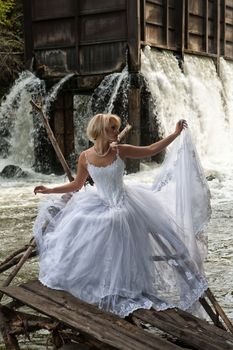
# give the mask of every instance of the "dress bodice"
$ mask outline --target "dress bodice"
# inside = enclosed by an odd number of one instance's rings
[[[99,195],[105,204],[110,207],[116,207],[120,206],[123,199],[124,190],[123,181],[124,167],[124,163],[117,153],[116,159],[109,165],[101,167],[98,167],[94,165],[87,160],[88,168],[89,173],[93,180],[96,186]]]

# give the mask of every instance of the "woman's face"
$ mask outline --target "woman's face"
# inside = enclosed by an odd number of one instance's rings
[[[114,142],[112,141],[117,141],[117,137],[119,133],[118,125],[117,124],[114,120],[110,120],[109,123],[108,128],[107,126],[106,131],[109,141]]]

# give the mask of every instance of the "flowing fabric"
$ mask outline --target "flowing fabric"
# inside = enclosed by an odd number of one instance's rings
[[[210,218],[209,190],[194,146],[189,131],[185,130],[173,143],[160,172],[152,187],[139,184],[123,184],[124,163],[118,155],[113,163],[105,167],[97,167],[87,162],[88,170],[96,185],[74,193],[68,202],[63,198],[47,202],[42,205],[34,225],[34,232],[39,250],[40,262],[39,280],[45,285],[54,289],[65,290],[77,297],[100,308],[124,317],[139,308],[162,310],[175,307],[185,310],[193,306],[207,288],[207,283],[203,269],[203,262],[206,252],[206,238],[202,230]]]

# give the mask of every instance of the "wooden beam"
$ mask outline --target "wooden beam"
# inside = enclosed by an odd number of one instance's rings
[[[203,326],[204,322],[195,317],[190,314],[183,312],[186,318],[182,317],[182,313],[177,313],[176,309],[171,309],[166,311],[158,312],[159,311],[138,310],[134,312],[134,316],[138,318],[144,322],[149,324],[167,333],[176,337],[183,342],[189,346],[193,347],[197,350],[228,350],[233,349],[233,342],[233,337],[228,338],[217,337],[215,331],[215,326],[210,327],[206,321],[206,326]],[[232,340],[232,346],[229,345]],[[221,332],[228,333],[222,330]]]
[[[189,0],[185,0],[185,49],[189,49]]]
[[[221,6],[220,0],[216,0],[216,5],[215,12],[216,16],[215,33],[214,32],[215,41],[214,39],[215,44],[217,57],[219,58],[221,53],[220,52],[220,43],[221,37],[220,39],[221,27]]]
[[[208,23],[209,13],[209,8],[208,4],[209,0],[205,0],[204,4],[205,10],[204,8],[205,18],[205,26],[204,43],[204,49],[206,53],[208,53],[208,49],[209,35]]]
[[[141,93],[140,95],[141,88],[139,75],[131,72],[130,77],[130,83],[128,99],[128,120],[129,124],[131,124],[133,128],[128,139],[128,143],[139,146],[141,142]],[[126,167],[128,172],[138,172],[140,165],[140,159],[128,159],[126,163]]]
[[[164,43],[167,47],[168,46],[168,42],[169,28],[169,10],[168,1],[170,0],[164,0],[163,11],[164,9],[164,17],[163,15],[164,19],[163,21],[164,25]]]
[[[67,293],[46,288],[37,282],[33,284],[27,285],[20,287],[14,287],[0,288],[3,292],[12,297],[23,302],[27,305],[38,311],[56,319],[60,322],[70,327],[74,328],[85,335],[97,339],[105,344],[109,344],[117,349],[126,350],[181,350],[179,347],[164,340],[155,335],[142,330],[115,315],[104,312],[92,305],[86,303],[72,296]]]
[[[225,21],[226,13],[226,0],[222,0],[222,11],[223,15],[222,17],[223,33],[223,39],[222,37],[223,45],[223,51],[222,55],[225,56],[226,54],[226,25]]]
[[[231,322],[221,307],[217,301],[215,297],[209,288],[208,288],[206,292],[205,292],[209,299],[213,305],[216,311],[220,316],[231,333],[233,334],[233,326]]]
[[[140,18],[141,28],[141,34],[140,41],[144,41],[146,40],[145,36],[146,38],[146,20],[145,16],[146,6],[146,0],[141,0]]]
[[[140,69],[140,31],[141,33],[140,24],[140,0],[127,0],[127,26],[128,48],[128,60],[129,72],[138,72]]]

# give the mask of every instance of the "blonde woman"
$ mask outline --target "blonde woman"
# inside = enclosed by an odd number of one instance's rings
[[[207,288],[207,284],[202,265],[206,247],[201,228],[209,220],[209,192],[185,121],[181,120],[176,124],[175,131],[160,141],[144,147],[116,143],[120,127],[120,117],[110,114],[98,114],[91,119],[87,128],[87,135],[93,143],[92,147],[80,154],[76,178],[70,183],[52,188],[36,186],[34,193],[63,193],[74,192],[72,198],[65,206],[61,206],[54,217],[50,212],[51,202],[46,203],[40,210],[34,226],[34,231],[40,255],[40,269],[39,280],[45,285],[51,288],[65,290],[77,297],[100,308],[124,317],[138,308],[152,308],[159,310],[174,307],[185,309],[192,307]],[[124,184],[123,178],[124,168],[124,160],[128,158],[142,158],[152,156],[164,149],[176,139],[170,156],[166,158],[163,169],[152,187],[139,184]],[[95,185],[81,189],[89,175],[93,178]],[[197,197],[201,211],[196,213]],[[196,195],[189,190],[194,186],[197,190]]]

